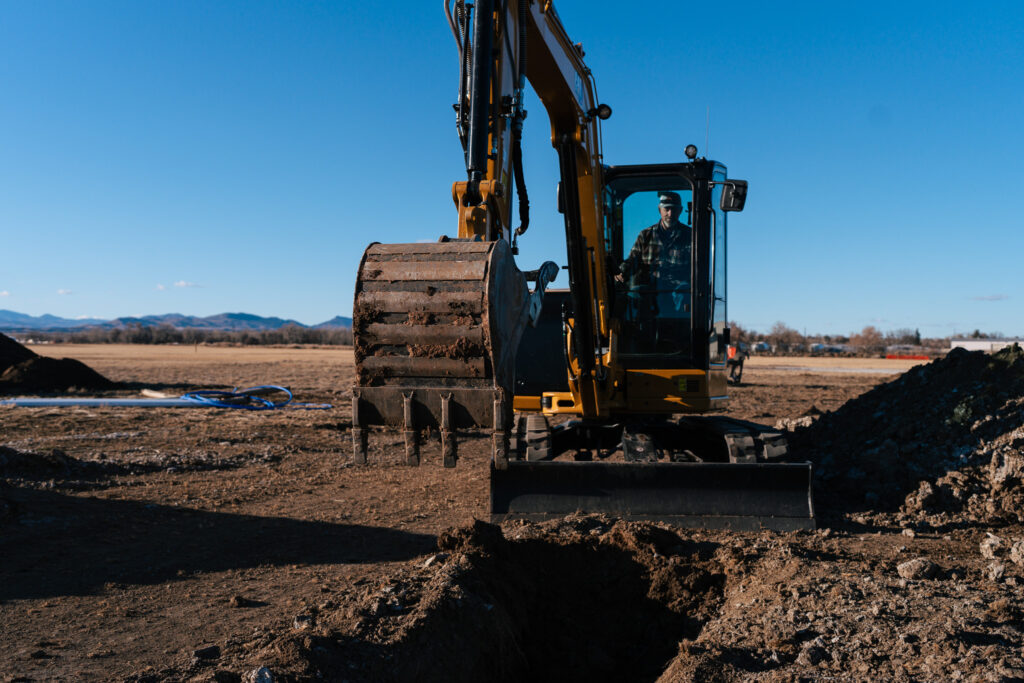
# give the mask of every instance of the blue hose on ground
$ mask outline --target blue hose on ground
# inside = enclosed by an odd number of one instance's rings
[[[196,402],[207,406],[251,410],[271,410],[281,408],[291,403],[293,395],[288,388],[275,385],[263,385],[240,390],[229,391],[213,390],[203,390],[188,392],[182,395],[180,399]],[[285,398],[277,402],[271,401],[259,393],[285,393]],[[294,408],[307,404],[294,404]]]
[[[182,395],[181,399],[196,402],[213,407],[229,408],[251,410],[272,410],[286,407],[308,409],[330,409],[332,404],[293,403],[293,393],[288,389],[278,385],[261,385],[240,390],[230,391],[206,390],[193,391]],[[263,393],[284,393],[286,398],[275,402],[262,396]]]
[[[184,393],[180,398],[152,399],[98,398],[19,398],[0,400],[0,406],[5,405],[25,407],[55,406],[120,407],[210,407],[263,411],[283,408],[313,410],[325,410],[333,408],[332,404],[299,403],[293,401],[293,393],[285,387],[274,385],[262,385],[234,391],[202,390]],[[286,396],[281,400],[273,401],[260,394],[282,393]]]

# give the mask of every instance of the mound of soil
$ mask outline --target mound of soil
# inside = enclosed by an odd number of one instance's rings
[[[298,632],[265,642],[255,662],[273,672],[274,680],[423,681],[570,681],[656,681],[677,652],[680,639],[694,638],[718,608],[725,578],[716,555],[717,543],[690,541],[665,528],[587,516],[539,525],[523,523],[503,529],[481,522],[440,535],[437,554],[366,588],[364,596],[346,611],[336,611],[325,605],[294,618]]]
[[[815,496],[822,513],[895,512],[924,521],[930,515],[968,513],[958,521],[1024,521],[1024,350],[1015,345],[993,355],[956,349],[943,358],[914,368],[892,381],[878,386],[789,435],[792,453],[815,464]]]
[[[0,376],[0,393],[48,391],[61,391],[75,388],[80,389],[99,390],[115,388],[115,384],[95,371],[79,361],[67,358],[59,359],[35,356],[8,367]]]
[[[17,364],[38,357],[36,354],[19,343],[3,334],[0,334],[0,373],[2,373],[12,366]]]

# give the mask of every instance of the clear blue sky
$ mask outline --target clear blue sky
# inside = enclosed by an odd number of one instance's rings
[[[33,1],[0,0],[0,307],[32,314],[109,317],[170,312],[207,315],[231,310],[290,317],[309,324],[350,313],[356,265],[367,242],[428,240],[456,230],[449,185],[465,176],[451,108],[457,89],[457,59],[441,3]],[[976,329],[1024,336],[1024,223],[1020,201],[1024,181],[1024,11],[1017,2],[771,3],[635,3],[555,0],[570,36],[583,43],[602,98],[615,112],[603,129],[608,163],[677,161],[690,141],[704,150],[706,109],[711,107],[710,154],[751,185],[746,209],[730,221],[730,319],[763,332],[778,320],[807,332],[848,333],[872,324],[881,329],[916,328],[929,337]],[[533,207],[533,226],[522,242],[521,267],[534,268],[545,258],[564,263],[561,218],[554,210],[555,162],[546,117],[534,98],[526,125],[526,171]]]

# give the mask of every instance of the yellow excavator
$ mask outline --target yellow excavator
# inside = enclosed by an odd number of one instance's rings
[[[367,463],[368,429],[381,425],[403,431],[407,463],[418,466],[423,435],[439,431],[444,466],[457,465],[459,430],[487,428],[492,433],[491,518],[543,519],[581,511],[707,527],[796,529],[814,527],[810,464],[787,462],[784,435],[719,413],[727,401],[726,216],[743,209],[748,183],[727,177],[725,166],[686,147],[684,160],[642,165],[606,165],[601,152],[601,125],[612,109],[600,101],[581,46],[571,42],[550,0],[445,0],[444,9],[457,45],[460,69],[455,119],[465,154],[467,177],[453,184],[452,195],[458,216],[458,235],[431,243],[369,245],[361,260],[355,292],[353,327],[357,377],[353,393],[353,446],[355,463]],[[516,265],[517,244],[530,225],[521,148],[526,83],[531,85],[547,112],[560,172],[556,204],[564,222],[568,289],[551,288],[561,268],[552,260],[524,273]],[[520,225],[511,223],[514,194]]]

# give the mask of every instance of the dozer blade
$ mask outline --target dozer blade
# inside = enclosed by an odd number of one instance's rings
[[[353,326],[357,381],[353,391],[353,438],[356,463],[366,463],[367,427],[380,424],[404,431],[408,464],[419,464],[418,432],[428,427],[441,431],[444,465],[454,467],[457,456],[455,429],[480,427],[494,430],[495,457],[507,457],[508,427],[511,421],[515,353],[528,315],[528,288],[506,242],[454,240],[436,243],[372,244],[363,255],[356,286]]]
[[[811,491],[811,465],[807,463],[656,463],[546,462],[512,461],[505,470],[491,468],[491,518],[496,523],[510,519],[545,520],[579,512],[600,513],[627,519],[667,522],[681,526],[721,529],[753,530],[765,528],[783,531],[816,528]]]

